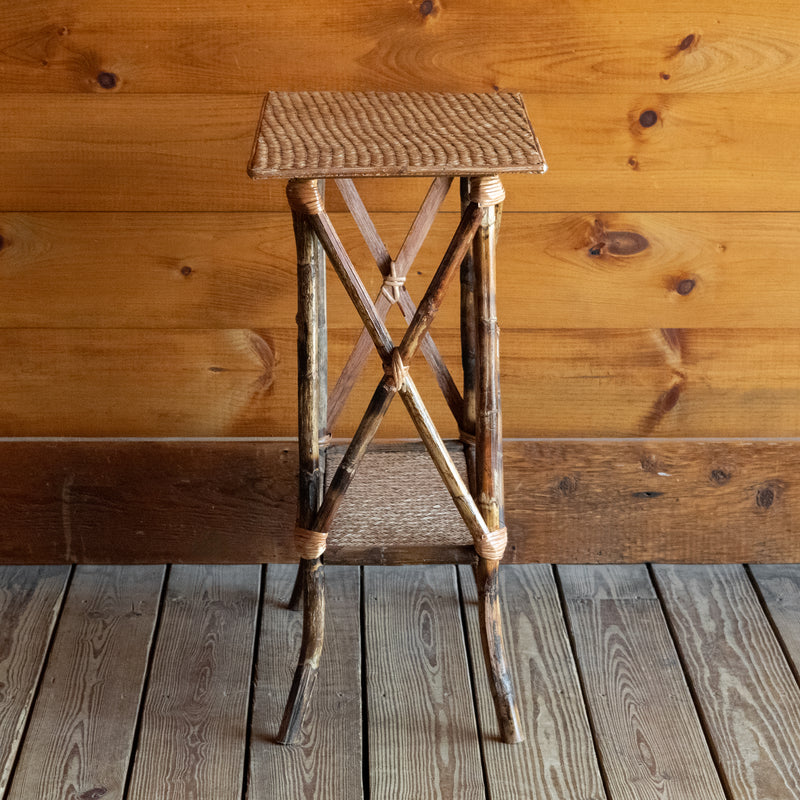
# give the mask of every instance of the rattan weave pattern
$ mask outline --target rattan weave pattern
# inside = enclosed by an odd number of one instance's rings
[[[335,517],[328,540],[329,545],[367,548],[382,545],[425,545],[434,542],[438,545],[472,545],[472,539],[434,465],[421,443],[411,444],[373,446],[368,450]],[[337,448],[327,456],[326,485],[330,482],[343,454],[343,448]],[[448,448],[462,478],[466,481],[466,466],[462,449],[458,444]]]
[[[546,167],[538,141],[532,129],[521,95],[510,93],[441,94],[427,93],[270,92],[265,101],[249,168],[251,178],[312,178],[339,177],[467,175],[472,176],[513,172],[544,172]]]

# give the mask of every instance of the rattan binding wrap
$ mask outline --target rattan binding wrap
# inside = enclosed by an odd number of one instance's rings
[[[388,176],[485,175],[512,172],[544,172],[547,168],[520,94],[507,93],[442,94],[417,93],[270,92],[265,101],[249,169],[252,178],[303,178]]]

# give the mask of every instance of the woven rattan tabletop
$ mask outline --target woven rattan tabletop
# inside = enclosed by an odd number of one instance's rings
[[[516,172],[541,173],[547,169],[521,95],[509,93],[477,94],[297,92],[270,92],[264,102],[248,173],[254,178],[387,177],[393,176],[480,175]]]

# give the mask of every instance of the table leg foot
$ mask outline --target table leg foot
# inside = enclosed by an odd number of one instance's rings
[[[499,598],[499,561],[480,558],[476,573],[479,602],[480,626],[484,658],[502,740],[506,743],[518,743],[524,740],[518,713],[513,686],[507,664],[503,640]]]
[[[302,640],[299,658],[277,739],[278,743],[287,745],[298,744],[304,716],[310,701],[319,666],[323,643],[325,603],[324,596],[324,573],[321,558],[315,559],[301,559],[300,572],[302,579],[303,611],[304,610]]]

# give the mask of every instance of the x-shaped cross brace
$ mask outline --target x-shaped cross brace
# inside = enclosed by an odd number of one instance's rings
[[[338,506],[349,486],[395,395],[399,394],[472,537],[479,555],[492,560],[500,560],[506,543],[505,527],[490,531],[474,500],[457,470],[408,372],[410,362],[424,341],[432,343],[427,334],[457,268],[467,253],[479,228],[485,207],[498,205],[504,197],[502,185],[497,177],[472,179],[470,199],[445,254],[417,308],[412,313],[413,303],[402,285],[400,297],[408,298],[401,307],[411,319],[399,345],[395,346],[384,321],[387,308],[377,309],[343,245],[323,205],[315,180],[294,180],[289,183],[286,193],[293,211],[306,215],[364,324],[365,329],[381,359],[385,372],[327,490],[310,527],[297,527],[294,533],[301,558],[314,559],[324,552],[328,533]],[[437,178],[428,196],[438,206],[449,183]],[[346,197],[355,198],[358,194],[350,181],[341,181]],[[430,357],[435,360],[439,353],[429,346]],[[403,264],[407,272],[414,255]]]

